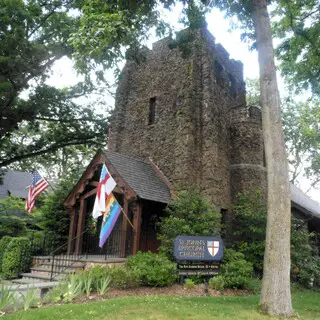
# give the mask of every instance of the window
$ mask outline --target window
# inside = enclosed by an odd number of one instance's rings
[[[222,65],[221,65],[216,59],[214,63],[215,69],[216,80],[219,85],[223,86],[223,70],[224,70]]]
[[[150,98],[149,103],[149,110],[148,121],[148,125],[150,125],[154,123],[155,121],[155,115],[156,101],[156,97],[152,97],[154,98]]]
[[[235,98],[237,94],[236,81],[234,77],[230,74],[228,75],[229,79],[228,85],[229,89],[229,94],[233,97]]]

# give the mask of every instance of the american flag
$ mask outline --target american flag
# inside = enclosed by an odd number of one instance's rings
[[[36,198],[44,191],[48,188],[49,185],[45,178],[42,178],[39,173],[36,170],[33,174],[33,179],[32,183],[29,188],[28,196],[26,202],[25,209],[30,213],[34,207]]]

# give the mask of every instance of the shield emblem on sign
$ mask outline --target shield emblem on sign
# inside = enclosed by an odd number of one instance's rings
[[[212,257],[216,256],[217,252],[218,254],[219,248],[219,241],[207,241],[207,247],[209,252]]]

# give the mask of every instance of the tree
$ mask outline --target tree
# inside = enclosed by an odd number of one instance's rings
[[[299,92],[307,89],[311,89],[314,95],[319,96],[320,92],[320,27],[319,23],[320,19],[320,8],[318,0],[282,0],[278,1],[273,13],[277,18],[273,25],[274,34],[277,38],[282,39],[276,50],[277,56],[280,62],[280,67],[282,74],[291,85]]]
[[[258,52],[260,71],[260,86],[264,142],[268,174],[268,212],[264,266],[263,284],[260,305],[263,312],[273,315],[291,316],[293,312],[291,303],[290,280],[290,218],[291,214],[289,181],[288,176],[288,166],[281,120],[280,101],[277,83],[270,21],[266,0],[244,0],[240,1],[226,0],[220,0],[213,3],[219,7],[226,10],[229,15],[236,14],[238,18],[250,31],[246,34],[255,39]],[[155,23],[153,18],[156,13],[156,1],[148,0],[139,2],[138,7],[133,5],[134,1],[111,1],[107,3],[97,0],[93,2],[87,1],[84,7],[80,30],[86,30],[78,33],[79,39],[75,44],[79,56],[88,54],[88,60],[104,57],[107,52],[112,59],[118,56],[120,44],[127,46],[137,44],[129,37],[131,36],[138,40],[142,38],[141,32]],[[195,10],[196,1],[181,1],[188,4],[191,10],[185,12],[191,21],[195,14],[203,9]],[[159,1],[166,6],[172,5],[173,1],[167,0]],[[91,43],[91,48],[83,50],[86,45]],[[93,51],[86,52],[92,48]],[[114,50],[114,43],[117,43]],[[93,49],[99,46],[98,50]]]
[[[309,178],[310,184],[306,192],[318,187],[320,182],[320,131],[319,127],[320,119],[320,114],[319,101],[317,98],[309,99],[303,102],[299,101],[295,101],[296,99],[293,92],[282,100],[282,117],[287,153],[288,151],[290,182],[299,186],[303,177]],[[259,79],[246,79],[247,98],[247,104],[259,105],[260,101],[259,83]]]
[[[178,197],[166,208],[166,214],[159,224],[160,230],[158,237],[161,242],[160,252],[166,254],[167,258],[173,259],[173,247],[175,238],[179,235],[206,236],[213,235],[219,235],[221,227],[220,223],[221,215],[215,211],[211,203],[204,197],[200,195],[200,193],[193,191],[184,191],[179,193]]]
[[[54,63],[62,57],[72,57],[73,47],[68,42],[71,34],[77,30],[78,20],[77,15],[69,13],[77,8],[81,1],[59,0],[0,0],[0,37],[1,41],[0,56],[0,167],[5,167],[15,162],[51,152],[55,152],[62,147],[77,145],[90,145],[103,146],[106,141],[104,133],[107,129],[107,119],[105,115],[98,114],[94,109],[97,103],[92,103],[86,107],[82,101],[81,105],[74,99],[83,97],[93,92],[95,88],[87,75],[86,81],[69,88],[59,89],[49,86],[45,82]]]
[[[287,148],[289,155],[290,175],[291,173],[290,181],[295,184],[298,184],[302,177],[307,177],[310,182],[310,186],[307,192],[312,188],[318,188],[320,181],[320,130],[319,126],[320,120],[320,113],[319,102],[315,99],[304,102],[295,102],[288,98],[285,103],[283,109],[283,115],[284,129]]]

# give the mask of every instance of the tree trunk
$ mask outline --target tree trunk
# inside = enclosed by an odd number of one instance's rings
[[[253,8],[253,19],[256,36],[260,70],[260,83],[263,131],[268,179],[268,210],[266,236],[266,243],[264,259],[264,267],[260,305],[261,311],[268,314],[278,316],[291,316],[293,313],[291,300],[290,281],[290,239],[291,217],[290,192],[288,173],[287,153],[286,153],[280,111],[280,98],[277,83],[271,32],[270,21],[265,0],[252,0]]]

